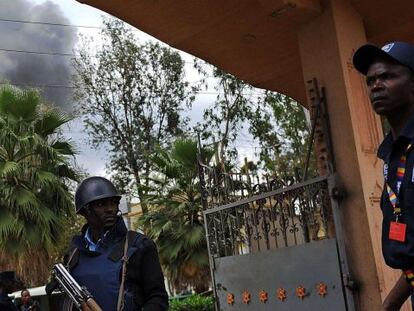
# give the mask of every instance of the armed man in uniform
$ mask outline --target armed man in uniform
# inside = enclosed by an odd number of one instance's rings
[[[120,214],[118,207],[121,196],[110,181],[102,177],[90,177],[80,183],[75,194],[75,201],[76,213],[84,216],[87,222],[80,234],[72,238],[72,249],[66,259],[70,273],[81,286],[85,286],[94,297],[99,306],[105,311],[123,310],[164,311],[168,310],[168,296],[165,289],[163,276],[155,244],[146,236],[136,232],[128,231]]]

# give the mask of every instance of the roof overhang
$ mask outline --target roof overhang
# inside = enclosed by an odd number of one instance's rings
[[[93,6],[120,18],[141,30],[176,48],[195,55],[220,68],[235,75],[257,87],[277,91],[292,97],[304,104],[306,97],[297,34],[299,29],[321,14],[325,1],[313,0],[223,0],[196,1],[192,0],[161,1],[155,0],[80,0],[78,1]],[[400,0],[389,1],[385,0],[349,0],[363,19],[368,40],[380,44],[392,40],[414,41],[414,1]]]

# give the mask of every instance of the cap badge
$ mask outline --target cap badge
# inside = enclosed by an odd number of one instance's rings
[[[388,53],[393,47],[394,45],[394,43],[391,43],[384,45],[382,48],[383,51]]]

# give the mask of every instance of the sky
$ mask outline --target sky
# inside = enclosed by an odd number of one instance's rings
[[[39,87],[48,102],[52,102],[65,111],[72,112],[73,108],[72,92],[70,79],[73,73],[70,59],[73,55],[80,34],[94,37],[96,42],[99,43],[99,32],[102,25],[102,18],[108,15],[101,11],[73,0],[0,0],[0,83],[8,82],[17,86],[26,85]],[[77,164],[92,175],[108,176],[105,167],[106,155],[104,149],[96,150],[92,149],[81,120],[76,119],[63,129],[65,136],[71,139],[77,147],[78,153],[76,160]],[[201,94],[197,96],[192,109],[188,114],[194,123],[202,119],[202,110],[215,100],[215,94]],[[193,56],[180,51],[180,53],[185,62],[186,78],[189,82],[200,79],[192,67]],[[134,33],[141,42],[156,39],[136,29]],[[240,147],[241,156],[245,153],[252,153],[251,142],[244,142],[250,145],[246,150]]]

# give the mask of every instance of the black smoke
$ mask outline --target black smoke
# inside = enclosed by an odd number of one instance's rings
[[[28,0],[0,0],[0,81],[7,81],[12,84],[61,86],[71,86],[72,66],[70,56],[50,55],[41,55],[2,51],[1,49],[32,51],[52,53],[62,53],[71,54],[77,39],[77,29],[73,27],[25,23],[20,23],[1,21],[1,19],[43,22],[65,24],[71,24],[57,4],[49,1],[37,5]],[[39,87],[44,97],[48,103],[56,105],[67,111],[71,111],[73,106],[72,97],[73,89],[65,87]]]

